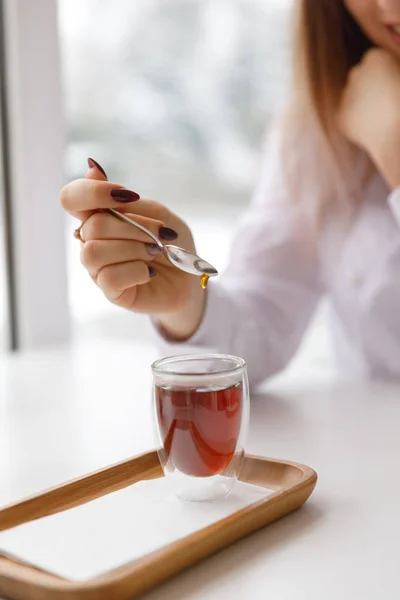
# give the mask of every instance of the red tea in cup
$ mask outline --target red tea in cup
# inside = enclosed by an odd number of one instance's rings
[[[177,470],[187,475],[199,477],[209,477],[219,474],[227,467],[234,455],[240,433],[242,415],[243,387],[241,382],[226,388],[218,389],[175,388],[155,386],[155,393],[156,411],[159,430],[163,447],[169,459]]]

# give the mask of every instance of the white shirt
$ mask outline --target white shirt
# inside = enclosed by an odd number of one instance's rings
[[[233,247],[229,266],[222,276],[210,282],[205,315],[198,331],[186,344],[168,344],[162,349],[170,354],[197,347],[243,357],[247,362],[250,381],[253,385],[282,370],[295,354],[321,297],[327,295],[331,304],[334,353],[340,370],[347,375],[366,378],[373,377],[400,378],[400,188],[391,193],[378,173],[369,181],[361,207],[353,218],[350,226],[343,209],[333,209],[321,230],[316,229],[303,211],[296,209],[307,204],[307,198],[300,197],[292,198],[284,182],[280,149],[276,141],[266,156],[266,166],[253,202],[245,217]],[[311,164],[307,177],[318,179],[318,174]]]

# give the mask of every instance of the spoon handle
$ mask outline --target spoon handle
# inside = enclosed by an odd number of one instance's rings
[[[160,241],[153,233],[143,226],[128,217],[123,213],[117,211],[114,209],[110,208],[106,210],[108,212],[117,218],[135,227],[139,230],[146,234],[156,243],[160,250],[164,250],[164,246]]]

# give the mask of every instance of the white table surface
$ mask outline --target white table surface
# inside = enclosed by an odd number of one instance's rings
[[[146,600],[186,598],[192,600],[247,599],[301,600],[400,599],[400,573],[398,567],[400,528],[399,498],[400,494],[400,386],[378,383],[336,383],[330,375],[311,370],[282,377],[268,386],[266,395],[253,398],[248,452],[290,459],[311,465],[319,472],[319,481],[312,498],[300,511],[238,543],[170,581],[146,596]],[[152,347],[133,343],[78,344],[69,350],[44,351],[36,354],[0,358],[0,506],[154,447],[149,415],[150,389],[149,366],[156,354]]]

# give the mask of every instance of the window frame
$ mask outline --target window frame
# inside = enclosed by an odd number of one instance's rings
[[[65,218],[58,201],[59,192],[64,182],[65,120],[62,99],[57,11],[57,3],[52,0],[0,0],[2,28],[2,111],[3,173],[6,220],[6,254],[8,266],[8,289],[10,324],[10,347],[15,350],[28,349],[67,341],[70,335],[70,313],[68,305],[65,231]]]

